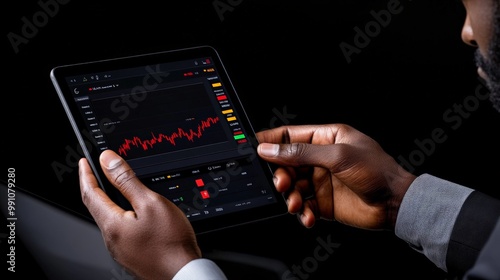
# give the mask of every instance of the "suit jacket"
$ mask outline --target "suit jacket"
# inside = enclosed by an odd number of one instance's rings
[[[460,278],[466,273],[464,279],[500,279],[500,201],[485,194],[474,191],[466,200],[456,220],[451,236],[447,254],[447,265],[449,273],[455,275]]]

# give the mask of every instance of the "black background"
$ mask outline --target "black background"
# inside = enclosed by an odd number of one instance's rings
[[[399,1],[403,12],[392,15],[387,25],[380,28],[349,64],[339,46],[343,42],[354,46],[355,27],[362,29],[376,21],[370,11],[387,10],[388,1],[193,1],[136,1],[128,3],[121,1],[72,1],[63,4],[15,52],[8,33],[22,36],[23,16],[33,23],[33,15],[42,10],[36,1],[11,1],[4,4],[4,61],[1,122],[3,134],[1,156],[4,165],[17,168],[18,188],[75,214],[75,218],[88,215],[80,199],[75,157],[69,156],[79,147],[49,78],[50,69],[60,65],[209,44],[218,50],[256,130],[287,124],[346,122],[375,138],[391,155],[407,159],[422,149],[415,142],[431,138],[433,129],[443,129],[448,137],[443,143],[437,143],[415,166],[414,174],[428,173],[499,196],[496,160],[500,157],[499,140],[494,128],[500,123],[500,117],[487,100],[480,100],[473,95],[479,88],[485,91],[478,80],[473,60],[473,49],[461,41],[460,34],[465,12],[459,1],[445,0]],[[200,236],[200,245],[207,252],[222,250],[241,252],[279,259],[290,267],[302,264],[318,244],[315,238],[329,236],[342,246],[308,276],[312,279],[406,278],[445,279],[446,275],[390,233],[362,231],[327,222],[320,222],[312,229],[303,229],[293,216],[288,216]],[[456,105],[467,105],[469,113],[455,129],[442,116]],[[69,168],[58,178],[53,168],[54,163]],[[229,5],[230,10],[218,11],[213,4]]]

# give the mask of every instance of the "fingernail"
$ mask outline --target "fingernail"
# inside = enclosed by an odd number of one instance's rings
[[[123,160],[119,157],[113,154],[109,153],[105,151],[101,155],[101,165],[108,169],[113,169],[120,165],[122,161]]]
[[[78,167],[80,168],[82,166],[83,162],[83,158],[80,158],[78,162]]]
[[[261,145],[260,143],[260,152],[263,156],[272,157],[276,156],[278,154],[279,150],[279,145],[277,144],[262,143]]]

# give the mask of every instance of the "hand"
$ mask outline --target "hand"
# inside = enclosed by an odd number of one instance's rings
[[[348,125],[338,124],[322,125],[285,126],[256,133],[259,141],[258,154],[267,161],[279,165],[275,172],[275,186],[279,192],[287,194],[288,211],[293,214],[298,213],[302,224],[307,227],[312,227],[317,219],[335,220],[351,226],[368,229],[394,229],[399,206],[403,197],[410,185],[416,177],[402,168],[393,158],[384,151],[376,141]]]
[[[82,199],[101,231],[107,248],[113,258],[131,273],[141,279],[171,279],[180,268],[190,261],[201,257],[201,253],[197,243],[193,229],[183,212],[172,202],[143,185],[127,163],[113,151],[107,150],[100,155],[100,162],[104,172],[108,179],[124,196],[132,205],[134,211],[125,211],[113,202],[100,187],[86,159],[80,159],[79,166],[80,186]]]

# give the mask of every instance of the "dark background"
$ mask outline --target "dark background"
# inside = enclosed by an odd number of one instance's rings
[[[419,153],[425,157],[413,158],[414,174],[428,173],[499,196],[496,162],[500,155],[499,137],[495,131],[500,119],[487,100],[480,100],[474,95],[477,90],[487,92],[477,78],[472,49],[461,42],[460,34],[465,12],[459,1],[445,0],[400,1],[402,13],[392,15],[386,25],[375,31],[367,44],[348,63],[339,46],[343,42],[354,46],[355,30],[376,22],[372,13],[387,10],[389,0],[381,1],[223,1],[135,1],[128,4],[123,1],[73,1],[63,4],[21,44],[16,52],[7,34],[22,35],[23,16],[33,23],[33,16],[43,10],[37,1],[11,1],[4,4],[4,61],[1,123],[3,134],[1,156],[5,168],[15,166],[19,189],[72,213],[79,219],[88,215],[80,199],[76,164],[77,158],[72,156],[78,144],[49,78],[50,69],[60,65],[209,44],[218,50],[222,58],[256,131],[285,124],[299,124],[345,122],[373,137],[394,157],[409,159]],[[247,253],[281,260],[289,267],[302,265],[318,245],[316,237],[329,238],[342,245],[309,275],[309,279],[352,279],[367,278],[400,279],[411,276],[417,279],[445,279],[446,275],[390,233],[357,230],[333,223],[320,222],[312,229],[301,228],[293,216],[287,216],[200,236],[200,246],[207,252],[222,250]],[[415,143],[431,138],[433,129],[443,129],[448,138],[425,151]],[[456,105],[464,105],[468,114],[460,117],[461,123],[455,127],[442,116]],[[27,255],[25,261],[19,261],[20,272],[37,269]],[[54,164],[68,168],[58,176],[54,170]]]

